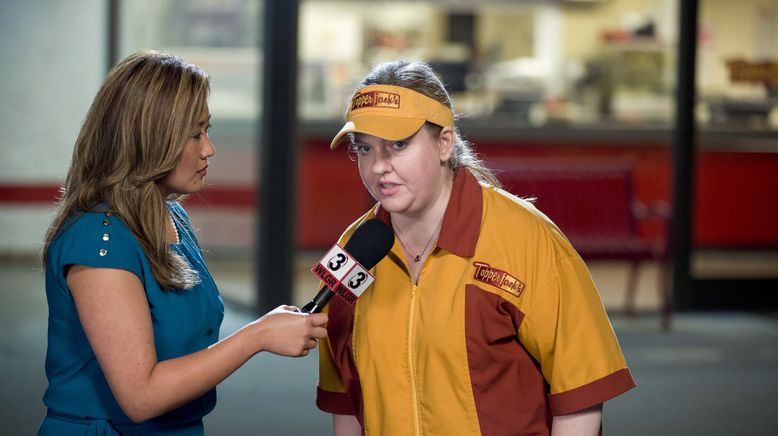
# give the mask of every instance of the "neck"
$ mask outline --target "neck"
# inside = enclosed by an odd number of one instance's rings
[[[418,231],[429,234],[423,231],[424,229],[431,230],[436,226],[445,213],[450,198],[453,182],[450,176],[443,181],[441,189],[434,201],[428,206],[419,211],[402,213],[391,213],[392,223],[397,227],[411,233]]]
[[[442,223],[452,190],[452,178],[448,177],[444,182],[443,187],[435,202],[423,211],[415,214],[391,214],[392,226],[402,242],[406,251],[411,251],[405,254],[410,258],[420,255],[425,256],[435,246],[434,241],[437,237],[442,227]]]

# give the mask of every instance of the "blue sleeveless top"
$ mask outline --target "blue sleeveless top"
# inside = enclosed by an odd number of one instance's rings
[[[151,315],[157,358],[161,361],[193,353],[216,343],[224,313],[224,305],[213,280],[205,265],[198,242],[184,209],[177,202],[168,202],[167,206],[176,222],[180,243],[169,245],[173,250],[185,257],[200,277],[200,283],[190,290],[163,290],[153,276],[149,262],[134,235],[118,217],[108,212],[86,212],[71,219],[55,238],[48,251],[46,273],[46,293],[49,310],[48,343],[45,367],[49,386],[42,398],[49,411],[39,430],[39,435],[84,435],[147,434],[186,435],[203,433],[202,418],[214,408],[217,392],[213,389],[189,403],[158,417],[140,424],[133,423],[123,412],[112,394],[79,320],[75,305],[66,282],[67,268],[73,264],[97,268],[115,268],[127,270],[139,278],[145,290]]]

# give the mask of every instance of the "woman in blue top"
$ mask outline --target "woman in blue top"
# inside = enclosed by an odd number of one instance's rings
[[[43,251],[49,319],[46,373],[50,383],[43,400],[49,410],[39,430],[39,435],[203,434],[202,417],[212,410],[216,402],[215,386],[255,354],[263,350],[286,356],[305,356],[325,334],[326,314],[304,315],[287,306],[281,306],[217,343],[224,307],[216,286],[206,267],[188,217],[178,202],[185,196],[201,190],[214,147],[209,138],[209,76],[198,67],[173,56],[149,51],[128,56],[109,73],[88,113],[78,137],[57,213],[47,234]]]

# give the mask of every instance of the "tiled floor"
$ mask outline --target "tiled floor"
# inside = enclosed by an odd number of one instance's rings
[[[604,435],[772,435],[776,425],[774,406],[778,389],[778,319],[742,313],[676,313],[672,333],[660,333],[658,320],[651,313],[656,306],[657,265],[646,265],[642,271],[637,305],[644,313],[633,319],[626,319],[617,313],[623,297],[621,289],[626,278],[624,265],[616,263],[590,264],[592,274],[600,289],[633,374],[638,384],[637,388],[607,403],[605,409]],[[329,417],[314,408],[317,358],[290,359],[259,354],[219,387],[219,402],[215,411],[206,418],[206,434],[211,435],[331,435]],[[0,268],[0,417],[3,423],[2,435],[34,435],[44,411],[40,398],[46,385],[44,374],[45,336],[47,312],[40,274],[30,262],[2,262]],[[250,265],[234,261],[211,259],[211,267],[228,301],[252,298]],[[300,257],[298,281],[293,300],[297,305],[308,300],[315,290],[315,281],[307,270],[316,259],[316,252]],[[223,337],[253,319],[253,314],[229,303],[222,331]]]

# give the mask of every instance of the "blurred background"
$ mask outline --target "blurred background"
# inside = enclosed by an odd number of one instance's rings
[[[347,98],[374,63],[404,58],[429,62],[441,74],[461,115],[460,130],[514,194],[532,198],[563,229],[589,265],[639,387],[606,404],[604,432],[619,435],[697,435],[766,434],[777,422],[770,411],[778,385],[778,4],[773,0],[698,0],[697,17],[695,96],[692,115],[697,131],[692,145],[676,141],[681,0],[435,0],[431,1],[323,0],[277,1],[271,0],[0,0],[0,149],[0,378],[0,417],[8,434],[33,434],[45,411],[40,399],[46,384],[43,368],[47,309],[37,255],[84,116],[109,67],[128,54],[148,48],[175,53],[211,73],[212,139],[218,151],[209,168],[206,190],[185,202],[227,307],[223,336],[262,313],[275,297],[301,306],[315,293],[316,281],[308,270],[351,222],[373,204],[344,150],[329,151],[328,142],[341,126]],[[316,360],[258,356],[222,385],[217,409],[206,420],[207,434],[329,434],[329,417],[315,409]],[[263,212],[280,203],[289,205],[279,276],[292,272],[282,289],[269,279],[273,269],[261,269]],[[279,71],[267,57],[268,36],[286,33],[295,62],[294,101],[264,99],[268,79]],[[283,191],[267,191],[261,173],[271,149],[291,150]],[[287,141],[268,144],[269,118],[291,107],[297,112]],[[680,176],[691,180],[690,200],[679,203],[672,189]],[[692,163],[679,170],[674,157],[678,146],[691,147]],[[680,243],[672,225],[681,213],[690,223]],[[296,4],[292,18],[278,13],[278,3]]]

